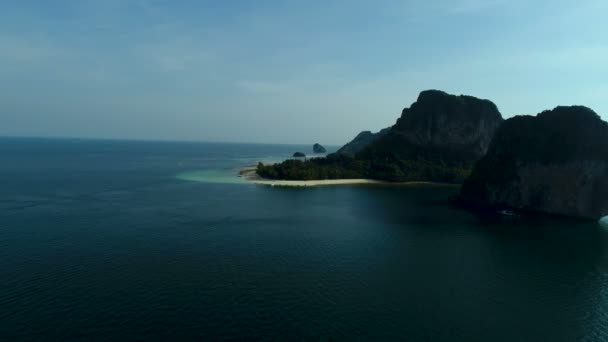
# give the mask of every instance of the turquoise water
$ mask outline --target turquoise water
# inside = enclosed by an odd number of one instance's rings
[[[263,160],[280,160],[308,146],[25,139],[0,139],[0,341],[174,340],[320,340],[497,341],[599,341],[608,340],[608,231],[596,222],[587,223],[544,220],[529,225],[481,224],[475,217],[447,206],[445,200],[459,188],[442,186],[351,186],[308,188],[277,188],[252,185],[237,177],[239,167]]]
[[[231,169],[227,170],[217,169],[211,169],[207,170],[201,170],[182,172],[176,175],[177,179],[188,181],[210,183],[237,184],[241,184],[247,182],[242,178],[238,176],[238,169]]]

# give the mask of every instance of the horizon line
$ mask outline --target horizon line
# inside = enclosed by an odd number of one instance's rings
[[[144,138],[130,138],[108,137],[91,137],[69,136],[44,136],[22,135],[0,135],[0,139],[35,139],[58,140],[75,140],[98,141],[132,142],[156,142],[179,143],[196,143],[219,144],[244,144],[255,145],[290,145],[297,146],[314,145],[315,143],[308,144],[306,143],[295,143],[261,142],[235,141],[221,141],[205,140],[183,139]],[[320,144],[324,146],[342,146],[344,145],[330,144]]]

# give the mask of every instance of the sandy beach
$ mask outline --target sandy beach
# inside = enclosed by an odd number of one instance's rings
[[[389,183],[375,180],[363,179],[341,179],[319,180],[310,180],[306,181],[292,180],[277,180],[265,179],[259,176],[256,172],[256,167],[244,167],[239,173],[240,176],[249,181],[256,184],[272,186],[295,187],[311,187],[318,186],[364,184],[391,184]]]
[[[423,182],[408,182],[398,183],[367,179],[338,179],[316,180],[309,180],[305,181],[297,180],[273,180],[260,177],[256,172],[256,166],[249,166],[242,169],[239,173],[240,176],[249,181],[256,184],[272,186],[293,187],[305,187],[326,186],[349,185],[389,185],[393,186],[400,185],[437,185],[441,183]]]

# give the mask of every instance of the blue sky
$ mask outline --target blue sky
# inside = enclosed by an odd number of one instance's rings
[[[16,1],[0,0],[0,135],[35,136],[56,136],[284,143],[344,144],[361,130],[378,130],[393,124],[403,108],[410,105],[422,89],[434,89],[492,99],[506,117],[521,114],[533,114],[559,105],[586,104],[608,120],[608,0],[550,1],[497,0],[383,1],[333,0],[317,1],[226,1],[96,0]]]

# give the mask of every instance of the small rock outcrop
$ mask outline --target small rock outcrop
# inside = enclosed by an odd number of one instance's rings
[[[294,158],[305,158],[306,156],[306,154],[302,152],[295,152],[293,155]]]
[[[589,108],[579,106],[561,107],[532,116],[518,116],[505,121],[495,135],[486,155],[477,162],[471,175],[462,186],[461,193],[462,199],[497,207],[503,207],[583,218],[598,219],[608,214],[608,124]]]
[[[326,148],[321,145],[317,143],[316,142],[313,146],[313,152],[319,154],[325,153],[327,152]]]
[[[372,143],[386,134],[390,131],[390,127],[382,130],[376,133],[372,133],[371,131],[365,131],[361,132],[351,141],[339,149],[336,153],[342,155],[353,157],[359,152]]]

